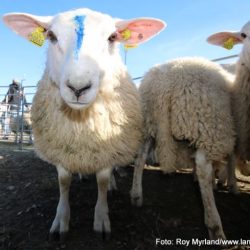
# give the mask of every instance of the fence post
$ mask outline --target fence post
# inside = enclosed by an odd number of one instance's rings
[[[18,117],[18,121],[21,120],[21,131],[20,138],[19,149],[22,150],[23,150],[23,140],[24,124],[24,87],[22,85],[23,80],[21,80],[20,92],[19,93],[20,102],[19,102],[21,105],[21,119],[19,119],[19,114]]]
[[[8,101],[8,95],[6,98],[5,106],[6,104],[4,119],[4,137],[8,137],[10,132],[10,128],[7,123],[8,121],[9,109],[10,111]]]

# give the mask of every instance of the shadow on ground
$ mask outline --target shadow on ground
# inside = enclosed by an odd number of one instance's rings
[[[94,175],[80,182],[77,174],[73,179],[70,198],[71,210],[71,218],[70,231],[67,243],[63,244],[48,241],[48,232],[54,217],[58,200],[58,191],[57,176],[55,168],[37,158],[30,146],[24,147],[23,151],[18,150],[18,146],[12,145],[0,144],[0,250],[44,250],[67,249],[71,250],[90,249],[105,249],[109,250],[126,249],[203,249],[216,249],[216,246],[204,246],[200,247],[193,245],[186,248],[175,243],[176,238],[187,239],[206,239],[208,235],[203,220],[203,209],[198,186],[193,181],[192,173],[178,173],[170,175],[163,175],[159,170],[145,170],[144,175],[144,204],[142,208],[136,208],[130,205],[129,191],[131,186],[133,167],[126,167],[127,177],[116,176],[119,191],[109,194],[110,217],[112,228],[112,235],[109,241],[101,241],[92,231],[94,209],[97,195],[96,181]],[[216,202],[222,221],[227,239],[250,239],[250,186],[249,179],[239,176],[240,194],[236,196],[222,190],[215,193]],[[173,246],[156,247],[155,242],[157,238],[173,240]]]

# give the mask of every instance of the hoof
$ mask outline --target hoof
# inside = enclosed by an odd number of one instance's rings
[[[108,232],[103,235],[105,241],[109,241],[111,238],[111,232]]]
[[[49,235],[49,242],[59,241],[60,237],[59,232],[52,232],[54,233],[50,232]]]
[[[103,236],[102,232],[100,232],[94,231],[96,239],[99,241],[103,241]]]
[[[101,232],[95,231],[96,239],[100,241],[109,241],[111,238],[111,232],[103,232],[105,231]]]
[[[60,243],[65,243],[67,241],[68,237],[68,232],[63,232],[61,233],[60,234]]]
[[[108,215],[104,216],[98,220],[96,218],[98,218],[99,217],[95,215],[95,217],[93,228],[96,233],[97,233],[97,237],[99,233],[99,238],[101,237],[103,239],[107,239],[108,235],[110,235],[111,231],[110,221]]]
[[[68,232],[60,232],[62,233],[56,232],[50,232],[49,237],[49,242],[58,241],[63,244],[64,243],[67,241],[68,236]]]
[[[210,240],[215,240],[219,239],[226,240],[226,239],[225,235],[222,229],[218,226],[214,226],[213,228],[208,228],[209,234],[209,235]]]

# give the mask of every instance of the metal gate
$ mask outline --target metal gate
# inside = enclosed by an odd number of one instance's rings
[[[18,147],[22,150],[23,144],[33,144],[33,137],[31,123],[31,112],[32,101],[34,94],[36,90],[36,86],[23,86],[23,82],[17,84],[19,85],[14,85],[12,84],[8,85],[0,86],[0,142],[11,142],[20,146]]]

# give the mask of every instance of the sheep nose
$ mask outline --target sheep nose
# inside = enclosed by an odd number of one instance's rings
[[[77,98],[78,98],[87,90],[91,88],[91,83],[88,84],[82,88],[78,89],[77,89],[71,85],[67,84],[67,87],[74,93]]]

